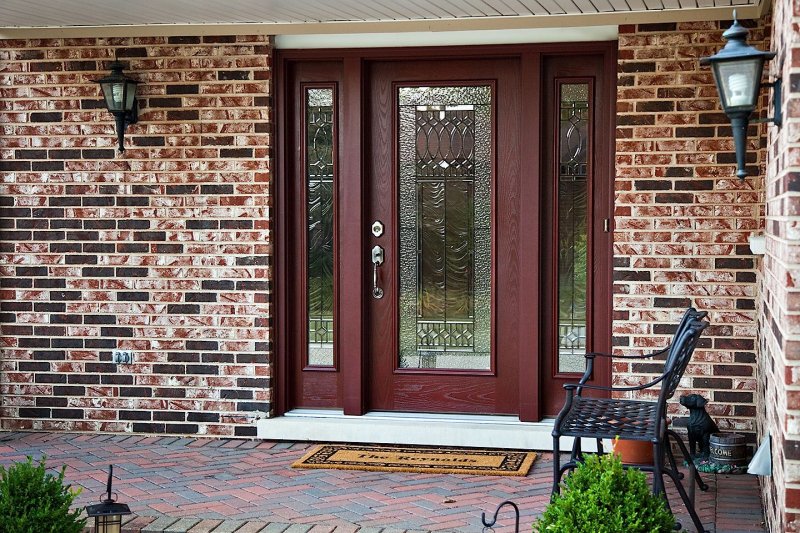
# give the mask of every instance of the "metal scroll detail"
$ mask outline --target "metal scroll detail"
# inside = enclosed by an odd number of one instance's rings
[[[517,504],[507,499],[498,505],[491,519],[487,519],[485,512],[482,512],[481,517],[481,521],[484,527],[484,531],[491,530],[496,525],[499,513],[503,507],[508,506],[514,510],[515,516],[515,524],[514,533],[519,533],[520,512]]]

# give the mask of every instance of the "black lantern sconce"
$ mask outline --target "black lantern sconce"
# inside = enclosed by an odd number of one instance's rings
[[[112,496],[112,479],[113,465],[109,465],[109,472],[108,476],[106,497],[98,504],[87,506],[85,508],[88,517],[95,520],[94,533],[121,533],[122,516],[132,514],[127,504],[117,503],[116,499]]]
[[[118,150],[124,153],[124,133],[126,126],[137,123],[138,115],[138,105],[136,99],[136,89],[138,82],[124,75],[123,71],[124,65],[116,59],[110,66],[111,73],[107,76],[96,81],[100,84],[108,111],[114,115],[118,140]]]
[[[772,122],[779,128],[782,124],[781,106],[782,90],[780,77],[771,83],[761,84],[762,73],[765,62],[774,58],[777,53],[761,51],[745,43],[749,31],[739,24],[734,10],[734,21],[731,27],[722,34],[727,41],[723,49],[711,57],[701,58],[700,63],[704,65],[711,65],[713,74],[721,99],[723,110],[730,119],[734,140],[737,164],[737,177],[742,180],[748,175],[745,168],[747,131],[751,115],[756,108],[761,87],[773,87],[774,117],[752,121],[755,123]]]

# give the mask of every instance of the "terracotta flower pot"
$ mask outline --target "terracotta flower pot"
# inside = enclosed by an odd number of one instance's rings
[[[620,456],[623,463],[630,464],[653,464],[653,444],[648,441],[624,440],[621,439],[616,441],[614,448],[614,453]]]

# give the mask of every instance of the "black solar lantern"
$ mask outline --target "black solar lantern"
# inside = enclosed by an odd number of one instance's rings
[[[723,33],[726,43],[722,50],[710,57],[701,58],[700,63],[704,65],[711,65],[713,74],[720,96],[723,109],[731,121],[737,160],[737,177],[743,179],[748,175],[745,167],[747,130],[751,115],[756,108],[760,91],[762,73],[765,62],[775,57],[776,53],[760,51],[746,43],[748,30],[739,23],[734,10],[734,21],[731,27]],[[763,85],[774,87],[774,97],[775,117],[754,122],[774,122],[777,126],[781,126],[781,86],[779,78],[773,83]]]
[[[112,481],[113,465],[109,465],[109,472],[107,484],[107,492],[104,499],[98,504],[87,506],[85,508],[88,518],[94,518],[94,533],[121,533],[122,517],[131,514],[128,504],[118,503],[112,494]]]
[[[116,59],[109,67],[111,71],[106,77],[96,80],[101,87],[107,109],[115,118],[118,141],[118,150],[124,153],[124,132],[127,126],[137,122],[138,108],[136,97],[136,90],[138,82],[124,75],[123,71],[124,65]]]

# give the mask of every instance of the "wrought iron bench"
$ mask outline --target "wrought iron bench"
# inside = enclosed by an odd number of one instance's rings
[[[685,313],[668,348],[647,355],[623,357],[597,353],[586,353],[587,368],[579,383],[563,385],[566,390],[566,401],[554,424],[553,433],[554,473],[552,493],[559,493],[561,478],[565,471],[574,469],[582,459],[581,438],[596,439],[599,453],[603,453],[602,439],[624,439],[651,442],[653,446],[653,465],[626,465],[653,473],[653,493],[664,493],[664,475],[671,477],[699,533],[705,531],[694,508],[693,502],[682,485],[683,474],[679,471],[670,446],[670,439],[676,443],[687,460],[690,471],[690,479],[695,479],[702,491],[708,488],[697,474],[689,452],[681,437],[668,427],[666,412],[667,400],[673,396],[702,332],[709,323],[704,320],[706,313],[690,308]],[[625,387],[609,387],[587,384],[592,374],[594,359],[598,357],[613,357],[637,360],[655,357],[666,354],[663,373],[651,381],[642,385]],[[582,396],[583,389],[607,391],[632,391],[655,390],[659,385],[660,389],[657,402],[617,398],[591,398]],[[575,437],[570,459],[561,466],[559,441],[562,436]]]

